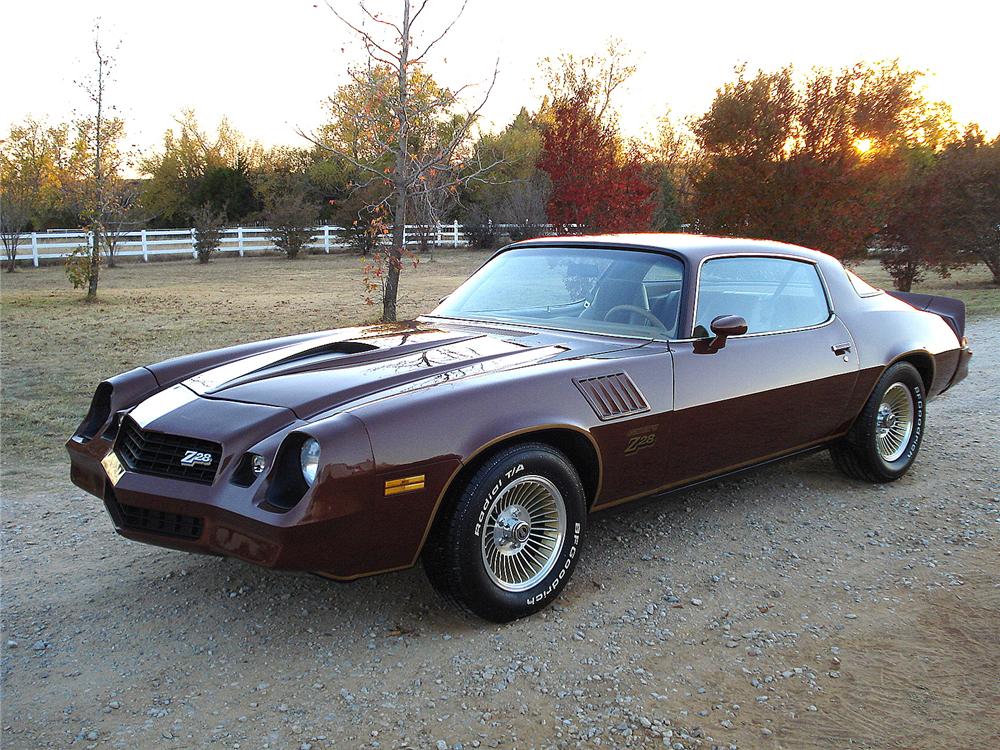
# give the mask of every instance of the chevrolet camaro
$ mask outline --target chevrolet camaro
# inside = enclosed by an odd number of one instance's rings
[[[68,442],[73,483],[102,499],[119,535],[142,542],[347,580],[422,564],[434,586],[447,598],[483,618],[504,622],[539,611],[565,587],[585,547],[588,514],[643,497],[661,494],[806,451],[828,449],[837,469],[865,482],[892,482],[911,468],[924,435],[927,403],[965,377],[971,353],[964,336],[965,305],[951,298],[887,292],[872,287],[821,252],[781,243],[684,235],[624,235],[535,239],[502,248],[430,314],[411,322],[309,333],[194,354],[135,369],[99,383],[85,418]]]

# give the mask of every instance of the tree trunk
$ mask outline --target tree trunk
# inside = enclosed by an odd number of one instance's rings
[[[401,186],[397,188],[393,219],[393,228],[392,239],[387,266],[387,271],[383,297],[383,314],[382,318],[384,322],[395,322],[397,318],[397,301],[400,273],[402,265],[402,253],[405,236],[406,208],[406,194],[405,187]]]
[[[410,188],[408,177],[409,164],[408,133],[409,128],[407,103],[408,93],[408,57],[410,37],[410,0],[403,0],[403,19],[398,72],[398,91],[399,101],[396,113],[398,122],[396,137],[397,145],[393,179],[395,202],[393,214],[393,233],[387,266],[386,280],[383,290],[383,322],[393,322],[397,321],[397,299],[405,236],[407,195]]]
[[[96,299],[98,287],[100,264],[100,231],[95,227],[92,236],[92,246],[89,261],[89,271],[87,299],[92,300]]]
[[[1000,285],[1000,253],[991,257],[985,253],[982,253],[981,256],[988,269],[991,271],[994,285]]]

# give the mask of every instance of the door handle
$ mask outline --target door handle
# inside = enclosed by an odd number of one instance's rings
[[[851,351],[851,345],[848,341],[844,343],[841,343],[831,346],[831,349],[835,355],[839,356]]]

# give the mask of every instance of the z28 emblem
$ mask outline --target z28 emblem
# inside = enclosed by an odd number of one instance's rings
[[[627,446],[625,450],[625,455],[630,455],[644,448],[652,447],[655,443],[656,437],[655,433],[650,435],[635,436],[630,438]]]
[[[188,450],[180,461],[180,464],[187,467],[198,465],[211,466],[213,459],[212,453]]]
[[[656,433],[657,425],[650,425],[632,430],[627,433],[628,441],[624,453],[626,455],[632,455],[641,450],[655,445],[657,436]]]

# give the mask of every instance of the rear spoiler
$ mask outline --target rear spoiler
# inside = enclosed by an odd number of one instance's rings
[[[942,317],[955,333],[960,342],[964,335],[966,319],[966,308],[964,302],[955,298],[917,293],[894,291],[887,290],[888,294],[906,303],[919,310],[934,313]]]

